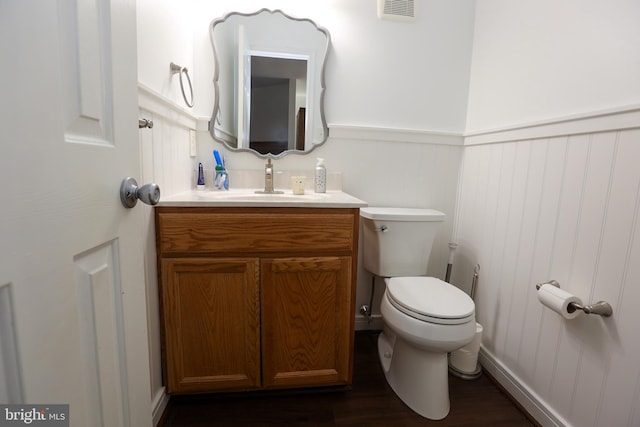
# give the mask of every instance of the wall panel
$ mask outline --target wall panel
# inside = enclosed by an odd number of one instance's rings
[[[147,88],[139,86],[139,117],[153,121],[153,127],[139,129],[139,139],[142,176],[138,178],[139,183],[155,182],[160,185],[162,197],[188,190],[195,186],[194,172],[197,168],[195,158],[190,157],[189,148],[190,129],[196,129],[196,119],[178,104],[166,99]],[[168,402],[168,397],[165,393],[162,376],[160,345],[160,333],[159,302],[155,245],[155,229],[153,219],[153,207],[142,204],[141,208],[144,212],[145,223],[141,234],[145,244],[145,268],[146,294],[148,311],[147,316],[149,331],[149,345],[151,377],[150,389],[152,402],[154,422],[157,424]]]
[[[459,246],[452,280],[463,287],[470,281],[474,264],[482,264],[476,299],[478,320],[484,327],[481,361],[545,425],[597,426],[602,425],[637,426],[640,379],[640,348],[633,330],[640,321],[640,316],[631,303],[640,299],[638,287],[633,285],[638,274],[639,246],[637,225],[639,213],[640,171],[634,161],[640,158],[640,126],[639,122],[636,128],[612,129],[608,126],[588,132],[550,135],[541,132],[538,138],[530,129],[522,128],[524,137],[490,144],[490,135],[484,135],[482,145],[468,145],[464,150],[454,237]],[[580,297],[585,303],[606,300],[612,304],[615,314],[610,318],[582,315],[569,322],[539,303],[534,285],[550,279],[558,280],[562,288]]]

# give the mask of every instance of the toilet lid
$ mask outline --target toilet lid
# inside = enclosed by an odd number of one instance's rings
[[[410,316],[433,323],[446,324],[458,324],[467,322],[474,316],[475,306],[474,302],[466,293],[454,286],[439,279],[431,277],[395,277],[387,280],[387,294],[391,303],[399,310]]]

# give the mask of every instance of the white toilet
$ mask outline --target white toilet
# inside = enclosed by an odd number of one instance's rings
[[[426,276],[428,261],[437,229],[446,216],[441,212],[429,209],[368,207],[359,209],[363,225],[364,268],[373,274],[385,278],[386,288],[381,304],[381,312],[385,327],[378,339],[379,355],[387,381],[401,400],[417,413],[426,418],[436,420],[445,418],[449,412],[448,370],[447,353],[462,347],[471,341],[476,333],[474,301],[464,292],[452,285],[436,278]]]

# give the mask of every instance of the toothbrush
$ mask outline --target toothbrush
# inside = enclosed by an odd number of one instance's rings
[[[222,157],[222,165],[224,172],[224,181],[223,186],[225,190],[229,190],[229,185],[228,172],[226,169],[226,159],[223,155]]]
[[[213,150],[214,158],[215,156],[216,164],[219,166],[223,166],[223,164],[219,153],[218,150]]]

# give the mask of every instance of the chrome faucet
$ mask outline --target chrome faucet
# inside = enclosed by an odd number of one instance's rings
[[[265,189],[261,191],[261,190],[256,191],[256,193],[271,194],[282,194],[284,191],[274,191],[274,168],[272,163],[271,158],[268,158],[267,164],[265,166]]]

